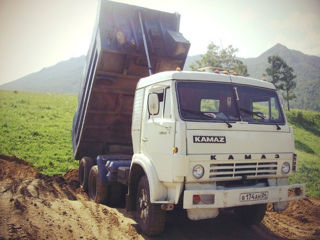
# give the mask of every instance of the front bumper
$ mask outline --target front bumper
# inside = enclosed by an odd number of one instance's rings
[[[237,188],[225,190],[184,190],[183,209],[206,208],[223,208],[249,205],[270,203],[283,202],[297,199],[301,199],[305,197],[305,184],[293,184],[295,185],[277,186],[264,187],[252,188]],[[213,201],[207,204],[200,201],[199,203],[194,203],[194,195],[198,195],[213,196]],[[264,197],[263,199],[249,200],[243,198],[246,196],[263,193]]]

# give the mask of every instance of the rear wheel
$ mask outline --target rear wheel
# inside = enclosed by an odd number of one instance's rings
[[[88,157],[84,157],[80,160],[79,165],[78,176],[80,185],[87,193],[88,189],[88,181],[89,173],[91,169],[91,168],[94,164],[94,162],[92,158]]]
[[[267,204],[257,204],[259,205],[243,206],[235,208],[235,212],[240,218],[243,223],[247,225],[258,225],[263,219],[265,215],[266,209]]]
[[[163,232],[165,225],[165,211],[161,209],[161,205],[150,203],[150,196],[149,185],[147,177],[143,175],[139,182],[136,202],[137,216],[137,220],[143,232],[144,233],[149,236],[154,236],[159,234]]]
[[[88,189],[88,194],[90,198],[91,199],[97,203],[106,203],[107,191],[107,184],[103,183],[100,178],[98,174],[98,165],[97,167],[96,165],[92,167],[89,174]]]

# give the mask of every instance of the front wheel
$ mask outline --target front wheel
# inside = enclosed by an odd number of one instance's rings
[[[147,177],[142,176],[139,182],[137,195],[136,202],[137,216],[137,220],[143,232],[144,233],[149,236],[154,236],[159,234],[163,232],[165,225],[165,211],[161,209],[161,206],[157,204],[152,204],[150,201],[150,196],[149,185]]]
[[[263,219],[265,215],[267,204],[259,204],[257,205],[243,206],[235,208],[235,212],[240,218],[243,223],[247,225],[258,225]]]

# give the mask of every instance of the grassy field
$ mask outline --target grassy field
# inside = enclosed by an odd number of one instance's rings
[[[0,91],[0,154],[13,155],[26,160],[30,162],[43,173],[51,175],[66,172],[69,168],[73,168],[77,167],[77,161],[73,160],[71,137],[72,119],[76,108],[77,100],[76,95],[51,94],[41,94],[17,92]]]
[[[290,183],[306,183],[307,189],[307,194],[320,198],[320,113],[316,112],[299,110],[292,110],[286,113],[288,120],[294,129],[295,139],[295,143],[296,151],[298,155],[298,170],[290,179]]]
[[[71,141],[71,134],[72,120],[77,104],[77,97],[74,95],[52,94],[42,94],[18,92],[0,91],[0,154],[15,156],[27,160],[44,173],[49,175],[65,173],[68,169],[77,167],[77,161],[73,161]],[[311,196],[320,197],[320,113],[307,111],[293,110],[287,113],[287,117],[290,123],[294,127],[295,137],[295,143],[299,160],[298,164],[299,170],[290,179],[290,183],[306,183],[307,187],[307,194]]]

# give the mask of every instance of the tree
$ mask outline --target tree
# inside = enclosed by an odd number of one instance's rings
[[[202,55],[202,58],[194,63],[195,64],[190,65],[190,67],[193,71],[197,70],[201,68],[208,67],[221,68],[227,70],[231,70],[236,72],[241,75],[246,76],[248,76],[247,67],[241,60],[237,59],[235,54],[239,50],[235,48],[233,48],[230,44],[227,48],[223,48],[216,45],[212,42],[208,45],[206,54]]]
[[[293,91],[296,86],[296,82],[293,80],[297,77],[294,75],[294,71],[292,67],[288,66],[287,64],[281,57],[277,56],[269,56],[268,58],[268,62],[271,66],[266,69],[266,71],[267,75],[271,77],[271,81],[275,86],[277,90],[282,90],[283,92],[283,97],[287,102],[288,111],[290,111],[290,106],[289,101],[297,97],[294,95]]]
[[[268,59],[268,63],[272,65],[266,69],[266,73],[271,77],[271,83],[272,83],[277,87],[275,88],[279,89],[279,85],[278,85],[282,75],[282,71],[284,67],[285,63],[283,59],[281,57],[277,56],[269,56]]]
[[[296,83],[294,80],[296,77],[297,76],[292,73],[294,72],[293,68],[292,68],[287,65],[286,65],[283,76],[281,79],[280,89],[281,89],[286,93],[282,95],[287,102],[288,111],[290,111],[290,108],[289,101],[295,98],[296,98],[296,96],[293,92],[294,88],[296,87]]]

